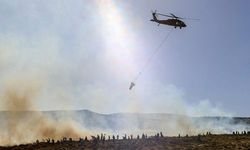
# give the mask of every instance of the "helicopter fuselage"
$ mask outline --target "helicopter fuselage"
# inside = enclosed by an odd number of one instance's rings
[[[152,19],[150,20],[159,24],[163,24],[168,25],[176,27],[174,28],[178,27],[183,28],[181,27],[186,27],[186,24],[182,21],[178,19],[170,19],[164,20]]]

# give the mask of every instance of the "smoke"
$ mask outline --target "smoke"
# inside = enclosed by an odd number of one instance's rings
[[[200,100],[199,103],[194,103],[190,104],[190,100],[188,100],[185,91],[173,85],[165,85],[156,82],[150,86],[137,85],[137,86],[130,94],[131,102],[123,105],[131,108],[130,112],[136,112],[135,114],[125,115],[118,115],[114,122],[119,122],[118,127],[112,131],[122,133],[124,134],[128,132],[132,134],[139,134],[143,132],[145,133],[154,134],[157,132],[162,132],[166,135],[175,136],[179,134],[184,135],[188,134],[191,135],[196,135],[202,133],[211,132],[216,134],[227,133],[231,133],[236,130],[241,131],[245,130],[245,131],[249,130],[250,126],[246,122],[242,121],[236,122],[231,113],[229,113],[226,111],[218,104],[211,103],[208,99]],[[140,114],[140,112],[146,112],[146,114]],[[155,112],[159,113],[161,114],[155,114]],[[140,88],[143,90],[138,89],[136,88]]]
[[[134,22],[134,20],[123,20],[125,16],[121,14],[119,8],[111,1],[97,7],[91,2],[37,2],[9,2],[5,1],[0,7],[6,7],[10,13],[5,16],[0,14],[7,26],[0,24],[1,29],[0,40],[0,110],[4,110],[0,113],[0,145],[25,143],[39,139],[53,138],[60,139],[65,136],[75,138],[82,136],[91,135],[105,131],[111,133],[134,133],[166,131],[167,135],[188,134],[193,134],[214,129],[219,129],[214,131],[220,133],[230,131],[235,128],[230,124],[231,120],[221,120],[217,122],[210,122],[195,120],[182,115],[199,116],[205,115],[210,116],[230,115],[217,105],[211,104],[208,100],[204,100],[197,104],[190,104],[183,90],[173,85],[163,85],[153,77],[141,79],[132,91],[128,91],[129,84],[139,69],[139,64],[147,58],[140,59],[139,53],[143,55],[144,49],[136,41],[140,39],[126,22]],[[123,119],[115,118],[111,123],[104,116],[100,117],[94,115],[83,117],[73,112],[58,114],[54,116],[46,114],[40,110],[56,110],[85,109],[103,113],[124,112],[172,113],[181,115],[167,118],[157,115],[149,117],[145,116],[141,117],[133,114]],[[100,15],[96,15],[92,8],[101,9]],[[237,126],[237,129],[244,129],[246,126]],[[93,120],[97,120],[97,123],[87,124]],[[90,128],[96,124],[101,126]]]
[[[70,114],[66,117],[62,115],[56,120],[53,118],[44,114],[41,110],[45,107],[49,106],[54,107],[59,101],[62,108],[66,108],[67,100],[62,99],[62,93],[67,93],[65,88],[59,88],[61,84],[57,84],[59,80],[62,83],[67,83],[67,72],[63,68],[67,68],[67,64],[63,62],[59,53],[58,40],[53,34],[44,33],[37,39],[33,40],[29,40],[24,36],[19,36],[15,34],[0,35],[0,72],[1,70],[0,79],[0,107],[1,111],[0,116],[0,145],[9,145],[25,143],[48,138],[59,139],[63,137],[71,137],[76,139],[82,136],[86,136],[90,134],[79,123],[72,119],[73,113]],[[64,74],[66,78],[55,80],[55,76],[60,74]]]
[[[36,140],[37,139],[45,139],[47,138],[60,139],[65,136],[66,137],[78,138],[81,136],[88,135],[78,123],[70,119],[70,116],[64,119],[62,115],[58,120],[56,120],[43,114],[43,112],[38,111],[35,105],[37,98],[41,92],[44,82],[41,78],[35,78],[35,75],[30,76],[28,75],[19,75],[5,80],[4,89],[1,95],[1,105],[6,111],[1,113],[1,121],[0,128],[1,136],[0,145],[13,144],[18,144]]]

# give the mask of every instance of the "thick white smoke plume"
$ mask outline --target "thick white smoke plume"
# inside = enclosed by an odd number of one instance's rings
[[[163,85],[154,80],[141,80],[131,93],[128,89],[131,78],[137,72],[140,61],[137,56],[140,46],[133,45],[138,36],[125,25],[119,26],[124,23],[120,14],[111,1],[104,5],[96,5],[97,2],[42,1],[36,2],[27,0],[25,1],[1,1],[0,8],[4,8],[0,14],[0,18],[5,18],[0,24],[5,30],[0,33],[0,111],[0,145],[17,144],[48,138],[60,139],[65,136],[76,138],[83,136],[95,135],[99,132],[106,132],[113,134],[129,132],[134,133],[145,132],[152,133],[161,129],[169,135],[186,134],[194,134],[208,130],[220,133],[226,132],[236,129],[245,129],[245,125],[234,127],[228,119],[215,122],[211,121],[205,124],[199,120],[188,118],[181,115],[201,116],[230,115],[207,100],[202,101],[198,104],[189,104],[184,91],[173,85]],[[115,113],[119,112],[140,113],[170,113],[179,115],[168,118],[163,115],[140,115],[136,114],[122,115],[85,115],[85,117],[74,111],[64,113],[60,112],[54,114],[40,112],[46,110],[75,110],[77,109],[88,109],[102,113]],[[101,18],[96,16],[92,8],[98,8],[102,13],[108,13]],[[118,19],[110,24],[106,24],[105,19]],[[116,26],[108,30],[101,27]],[[108,122],[107,117],[111,117],[112,123]],[[155,123],[153,119],[164,122]],[[101,125],[92,128],[93,124]],[[221,128],[216,130],[219,123]]]

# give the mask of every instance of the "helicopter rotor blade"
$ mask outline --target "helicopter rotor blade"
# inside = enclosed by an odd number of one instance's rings
[[[183,19],[183,18],[175,16],[174,14],[170,13],[169,12],[170,15],[163,14],[159,13],[156,13],[159,15],[168,17],[178,19]]]
[[[167,17],[178,19],[191,20],[197,20],[197,21],[201,19],[192,18],[180,17],[179,17],[173,14],[174,13],[169,13],[170,15],[159,13],[157,13],[156,9],[154,12],[151,10],[152,13],[156,13],[154,14]]]
[[[176,16],[174,14],[170,13],[174,18],[179,19],[192,20],[201,20],[199,19],[193,18],[189,18],[183,17],[185,18]]]
[[[172,13],[170,13],[173,18],[180,19],[184,19],[186,18],[179,17],[175,15]]]
[[[179,19],[177,18],[181,19],[181,18],[176,16],[172,13],[169,14],[174,18]]]
[[[193,18],[182,18],[180,19],[190,20],[194,20],[199,21],[201,19]]]
[[[169,15],[159,13],[155,13],[158,15],[169,17],[173,18],[171,17],[174,17]]]

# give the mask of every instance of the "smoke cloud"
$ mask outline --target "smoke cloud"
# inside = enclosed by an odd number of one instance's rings
[[[38,110],[35,105],[42,90],[45,82],[42,78],[36,78],[37,76],[33,74],[32,75],[28,74],[24,75],[19,74],[14,77],[10,77],[4,81],[4,88],[1,94],[1,105],[5,111],[1,112],[0,117],[1,121],[0,126],[1,136],[0,145],[11,144],[19,144],[35,140],[36,139],[44,139],[49,138],[60,139],[65,136],[68,137],[77,138],[84,135],[88,135],[77,122],[71,120],[69,116],[63,120],[63,116],[57,120],[56,120],[44,115],[43,112],[37,111]]]
[[[202,101],[198,104],[189,105],[184,91],[173,85],[164,85],[152,77],[140,79],[133,91],[128,91],[129,83],[137,73],[139,64],[143,62],[136,54],[143,51],[136,42],[137,35],[126,25],[118,26],[125,22],[117,10],[108,10],[103,7],[101,12],[114,12],[115,16],[108,14],[101,19],[119,19],[110,24],[100,23],[100,18],[90,8],[98,8],[103,6],[95,6],[96,2],[62,2],[55,1],[38,3],[31,1],[11,3],[5,0],[0,7],[5,6],[8,10],[7,17],[0,14],[0,18],[4,17],[7,25],[0,24],[6,31],[0,33],[0,111],[0,145],[17,144],[29,142],[39,139],[53,138],[60,139],[65,136],[75,138],[85,136],[94,135],[99,132],[118,133],[122,134],[127,132],[136,133],[144,132],[149,133],[156,132],[161,129],[166,131],[168,135],[187,134],[193,134],[214,129],[221,122],[223,127],[214,131],[219,133],[231,131],[233,129],[245,129],[244,125],[235,128],[230,125],[230,120],[223,120],[206,124],[181,115],[200,116],[230,115],[221,108],[211,103],[207,100]],[[111,123],[105,119],[105,115],[100,118],[94,115],[90,117],[83,117],[72,112],[53,115],[46,114],[43,110],[75,110],[77,109],[88,109],[102,113],[114,113],[121,112],[138,113],[142,112],[149,113],[171,113],[180,115],[168,119],[158,115],[152,116],[153,120],[164,120],[157,124],[150,119],[146,122],[140,121],[149,117],[132,114],[127,117],[122,116],[117,118]],[[97,119],[97,124],[106,128],[91,128],[91,124],[86,123]],[[104,30],[100,26],[109,27],[116,26],[114,34],[112,28]],[[109,9],[117,8],[112,4],[106,4]],[[118,39],[121,34],[122,40]]]

